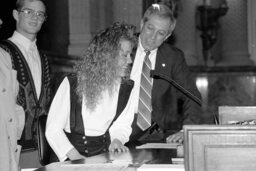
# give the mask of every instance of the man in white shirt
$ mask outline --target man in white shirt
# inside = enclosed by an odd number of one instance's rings
[[[26,115],[25,128],[21,140],[29,140],[33,142],[32,138],[35,142],[36,138],[36,131],[35,122],[37,117],[47,113],[48,107],[50,100],[50,77],[49,64],[46,56],[40,53],[39,52],[36,45],[36,38],[37,34],[40,30],[42,25],[46,18],[46,10],[45,5],[42,0],[17,0],[16,5],[16,9],[13,10],[13,16],[16,22],[16,29],[11,37],[7,40],[2,41],[0,45],[7,53],[1,53],[0,60],[7,58],[11,58],[11,63],[9,67],[17,71],[17,79],[19,83],[19,91],[17,97],[17,106],[22,106],[24,111]]]
[[[193,78],[186,63],[183,52],[177,48],[166,43],[165,42],[171,35],[176,25],[176,19],[173,14],[173,11],[163,4],[154,4],[146,10],[141,21],[141,27],[137,49],[134,58],[131,74],[131,79],[135,82],[133,91],[135,95],[133,101],[135,102],[134,106],[137,117],[134,121],[133,128],[133,132],[131,136],[131,140],[137,140],[140,136],[142,131],[152,132],[153,128],[159,127],[157,135],[157,140],[165,140],[167,143],[172,142],[183,142],[183,137],[182,126],[186,124],[200,124],[202,121],[202,113],[200,105],[188,96],[171,84],[168,79],[172,79],[182,86],[192,94],[198,98],[202,98],[196,86]],[[160,77],[149,76],[145,79],[146,74],[150,75],[150,70],[153,70],[157,73],[166,76],[167,80]],[[148,58],[151,64],[144,65],[146,60]],[[146,67],[150,68],[145,70]],[[145,136],[148,139],[153,140],[149,138]]]

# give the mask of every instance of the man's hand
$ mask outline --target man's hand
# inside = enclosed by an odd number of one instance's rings
[[[116,139],[114,139],[111,143],[109,147],[109,152],[116,152],[114,151],[121,152],[125,152],[129,151],[128,147],[124,146],[121,142],[120,140]]]
[[[167,137],[166,140],[167,143],[183,143],[184,138],[184,134],[183,131],[180,131]]]

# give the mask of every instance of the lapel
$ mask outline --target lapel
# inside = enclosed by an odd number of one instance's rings
[[[156,71],[162,74],[168,74],[168,76],[171,70],[170,61],[170,59],[172,54],[167,53],[163,47],[164,46],[160,46],[157,51],[156,58],[155,67],[155,71]]]
[[[156,56],[155,71],[160,74],[166,75],[170,77],[171,77],[171,69],[172,71],[171,60],[172,58],[170,57],[174,54],[168,52],[167,50],[163,45],[158,48]],[[156,95],[157,97],[159,93],[159,91],[164,91],[169,87],[169,83],[165,81],[160,78],[156,79],[154,79],[152,91],[152,99],[155,99]]]

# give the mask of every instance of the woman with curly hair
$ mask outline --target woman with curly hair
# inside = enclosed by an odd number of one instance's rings
[[[131,126],[134,116],[134,112],[131,106],[131,101],[133,81],[129,79],[129,70],[128,65],[131,61],[130,56],[136,41],[135,30],[135,26],[123,23],[115,23],[99,33],[93,38],[88,47],[82,60],[77,62],[75,66],[75,74],[71,74],[64,78],[57,91],[50,108],[47,121],[46,130],[46,136],[50,145],[60,161],[68,159],[73,160],[95,155],[108,150],[111,152],[115,151],[122,152],[129,150],[124,144],[128,141],[131,133]]]

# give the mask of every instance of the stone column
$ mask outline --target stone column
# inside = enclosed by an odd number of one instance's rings
[[[202,58],[201,42],[200,33],[196,28],[196,19],[195,21],[196,15],[196,9],[197,5],[202,4],[202,0],[192,0],[194,1],[188,0],[182,0],[182,9],[179,14],[178,16],[177,23],[176,27],[174,31],[174,35],[176,36],[176,43],[175,45],[179,48],[185,53],[186,61],[189,65],[197,65],[203,63]]]
[[[254,63],[249,59],[248,47],[247,26],[247,4],[245,0],[227,0],[228,5],[229,9],[226,15],[222,18],[221,22],[222,28],[222,58],[219,64],[220,65],[249,65]]]
[[[89,42],[91,38],[90,21],[91,21],[90,17],[90,1],[88,0],[70,0],[68,1],[69,11],[69,39],[68,54],[71,55],[76,55],[81,56],[83,53]]]
[[[91,8],[90,17],[90,25],[92,36],[100,30],[104,29],[113,23],[113,1],[111,0],[90,0],[90,10]]]
[[[256,10],[255,12],[256,6],[256,1],[254,0],[248,0],[248,5],[247,3],[248,11],[248,39],[249,45],[248,47],[250,55],[250,60],[251,58],[254,62],[255,65],[256,61],[256,30]]]
[[[140,28],[140,20],[142,16],[142,14],[143,0],[114,0],[113,3],[113,20],[122,22],[123,21],[128,23],[133,24],[137,27],[138,32]]]

